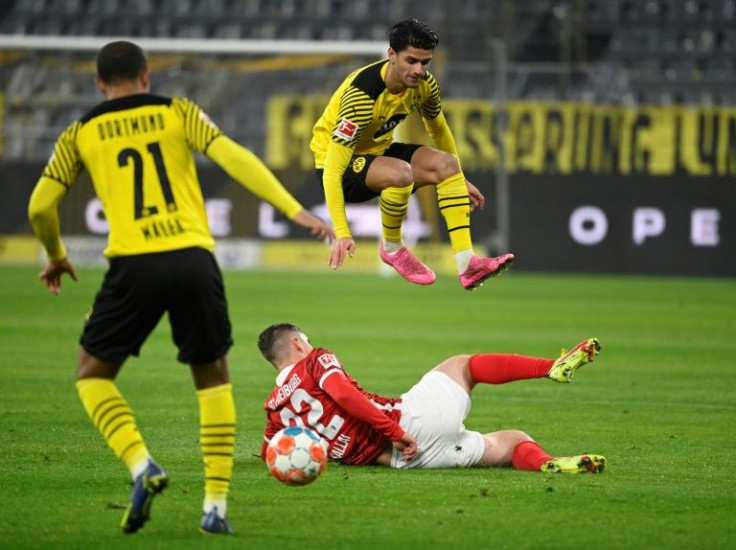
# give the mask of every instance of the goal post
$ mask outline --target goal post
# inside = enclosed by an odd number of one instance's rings
[[[319,54],[385,55],[387,50],[386,42],[377,41],[319,40],[305,40],[205,39],[150,37],[96,36],[14,35],[0,35],[0,49],[9,50],[88,51],[97,51],[106,44],[118,40],[128,40],[134,42],[147,52],[156,53],[177,53],[235,55],[270,55],[279,54],[302,55]]]

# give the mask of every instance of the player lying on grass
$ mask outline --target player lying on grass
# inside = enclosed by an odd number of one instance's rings
[[[578,368],[594,360],[600,349],[598,339],[588,338],[556,360],[511,354],[460,355],[451,357],[426,374],[415,386],[398,399],[365,392],[343,368],[337,357],[326,349],[314,348],[301,330],[290,324],[275,324],[263,331],[259,337],[258,346],[262,354],[279,371],[274,389],[265,404],[267,417],[262,456],[271,437],[287,425],[304,425],[318,432],[327,442],[330,459],[346,464],[364,465],[376,464],[399,468],[428,468],[489,466],[512,466],[517,469],[556,473],[598,473],[604,470],[607,461],[603,456],[591,454],[563,457],[551,457],[526,433],[516,430],[504,430],[484,434],[466,429],[463,423],[470,409],[472,388],[478,383],[499,384],[530,378],[546,378],[563,383],[569,382]]]

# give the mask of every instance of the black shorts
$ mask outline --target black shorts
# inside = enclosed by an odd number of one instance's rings
[[[168,312],[174,342],[179,349],[178,360],[183,363],[196,364],[211,362],[224,356],[233,343],[222,275],[214,257],[209,251],[199,248],[189,248],[175,251],[112,258],[108,270],[86,321],[80,343],[87,352],[101,359],[120,364],[130,355],[137,356],[143,343],[154,329],[165,312]]]
[[[345,202],[352,203],[359,203],[368,201],[380,195],[380,194],[368,188],[365,182],[367,172],[369,167],[375,158],[382,156],[396,158],[403,160],[410,164],[413,153],[423,145],[397,143],[392,143],[386,151],[381,155],[354,155],[348,167],[343,176],[342,183]],[[323,172],[322,168],[317,170],[320,183],[322,182]]]

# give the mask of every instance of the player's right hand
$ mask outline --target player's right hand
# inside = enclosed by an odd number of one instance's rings
[[[39,275],[39,279],[44,283],[52,294],[59,295],[61,288],[61,281],[63,273],[68,273],[74,281],[78,280],[76,272],[72,263],[66,257],[57,261],[49,261],[45,268],[43,269]]]
[[[328,264],[332,269],[337,269],[343,264],[348,254],[350,258],[354,257],[356,245],[353,239],[349,237],[344,237],[336,240],[333,246],[330,256]]]
[[[416,439],[410,434],[405,431],[399,440],[393,442],[393,446],[398,450],[402,452],[402,460],[407,462],[413,459],[416,455],[418,448]]]
[[[335,238],[334,230],[323,220],[306,210],[303,210],[294,217],[292,221],[303,227],[309,229],[312,235],[316,236],[319,240],[323,240],[332,243]]]

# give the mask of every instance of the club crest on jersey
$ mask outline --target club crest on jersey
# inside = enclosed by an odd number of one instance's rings
[[[335,131],[334,135],[343,139],[350,141],[356,136],[358,128],[357,124],[345,118],[343,118],[338,125],[337,129]]]
[[[366,163],[366,159],[363,155],[354,159],[352,165],[352,171],[355,173],[360,173],[365,167]]]
[[[340,367],[340,364],[336,356],[332,354],[327,353],[319,356],[317,359],[323,368],[327,369],[331,367]]]

